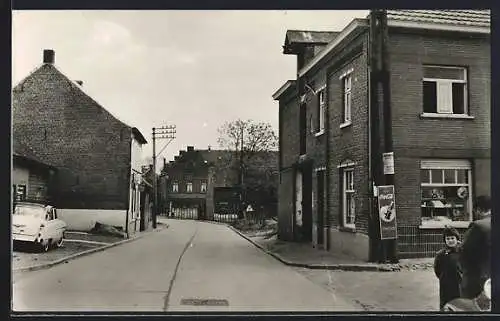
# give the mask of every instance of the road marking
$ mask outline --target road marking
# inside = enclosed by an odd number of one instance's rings
[[[177,274],[182,258],[186,252],[188,248],[192,246],[193,245],[193,241],[197,233],[198,227],[196,224],[196,228],[192,236],[186,244],[179,258],[177,263],[171,280],[170,279],[170,284],[167,292],[165,296],[163,311],[167,311],[169,303],[170,297],[173,287]]]

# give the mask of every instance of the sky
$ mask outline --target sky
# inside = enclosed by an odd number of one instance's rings
[[[95,10],[61,11],[13,11],[12,26],[13,38],[13,86],[42,64],[43,49],[55,49],[55,66],[72,80],[82,80],[85,91],[113,115],[130,126],[138,128],[149,142],[143,148],[143,158],[146,163],[152,156],[152,128],[167,125],[176,125],[176,136],[158,157],[160,166],[164,157],[168,161],[189,145],[198,149],[217,148],[218,128],[226,121],[231,121],[239,118],[267,122],[278,132],[278,103],[272,99],[272,94],[288,80],[296,78],[296,56],[282,54],[286,30],[293,29],[327,31],[340,31],[354,18],[365,18],[369,11],[336,10],[300,11],[178,11],[172,10],[142,11],[101,11]],[[159,152],[169,140],[159,140],[156,147]]]

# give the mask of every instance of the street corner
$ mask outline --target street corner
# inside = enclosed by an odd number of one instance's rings
[[[64,258],[69,258],[73,255],[102,247],[106,245],[105,243],[93,243],[69,240],[65,240],[67,241],[59,248],[52,249],[47,252],[39,252],[32,247],[25,245],[16,245],[13,250],[12,255],[12,269],[14,272],[34,269],[52,265],[60,261],[64,262]]]

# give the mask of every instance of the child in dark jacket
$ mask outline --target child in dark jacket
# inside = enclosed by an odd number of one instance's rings
[[[444,304],[456,298],[460,297],[460,289],[461,277],[458,264],[459,257],[458,248],[460,235],[456,229],[449,227],[445,227],[443,234],[443,238],[445,243],[445,247],[437,253],[434,262],[434,271],[439,280],[440,306],[441,311],[444,305]]]

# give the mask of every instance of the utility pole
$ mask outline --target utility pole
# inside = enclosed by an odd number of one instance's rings
[[[156,228],[157,224],[158,204],[157,176],[156,175],[156,160],[157,156],[161,154],[168,144],[175,138],[176,130],[176,125],[170,125],[168,126],[164,126],[157,128],[153,127],[152,130],[153,154],[153,215],[153,228]],[[156,150],[156,139],[169,139],[165,145],[162,149],[157,155]]]
[[[375,190],[378,186],[389,185],[394,185],[394,172],[385,172],[382,157],[387,156],[393,161],[392,125],[390,93],[390,81],[388,43],[388,31],[386,10],[380,10],[371,10],[370,17],[370,113],[371,139],[371,168],[373,187]],[[380,239],[380,220],[378,210],[378,204],[375,196],[373,199],[373,216],[371,222],[370,236],[372,241],[371,252],[371,256],[372,260],[384,261],[388,260],[393,262],[397,261],[397,239]]]

